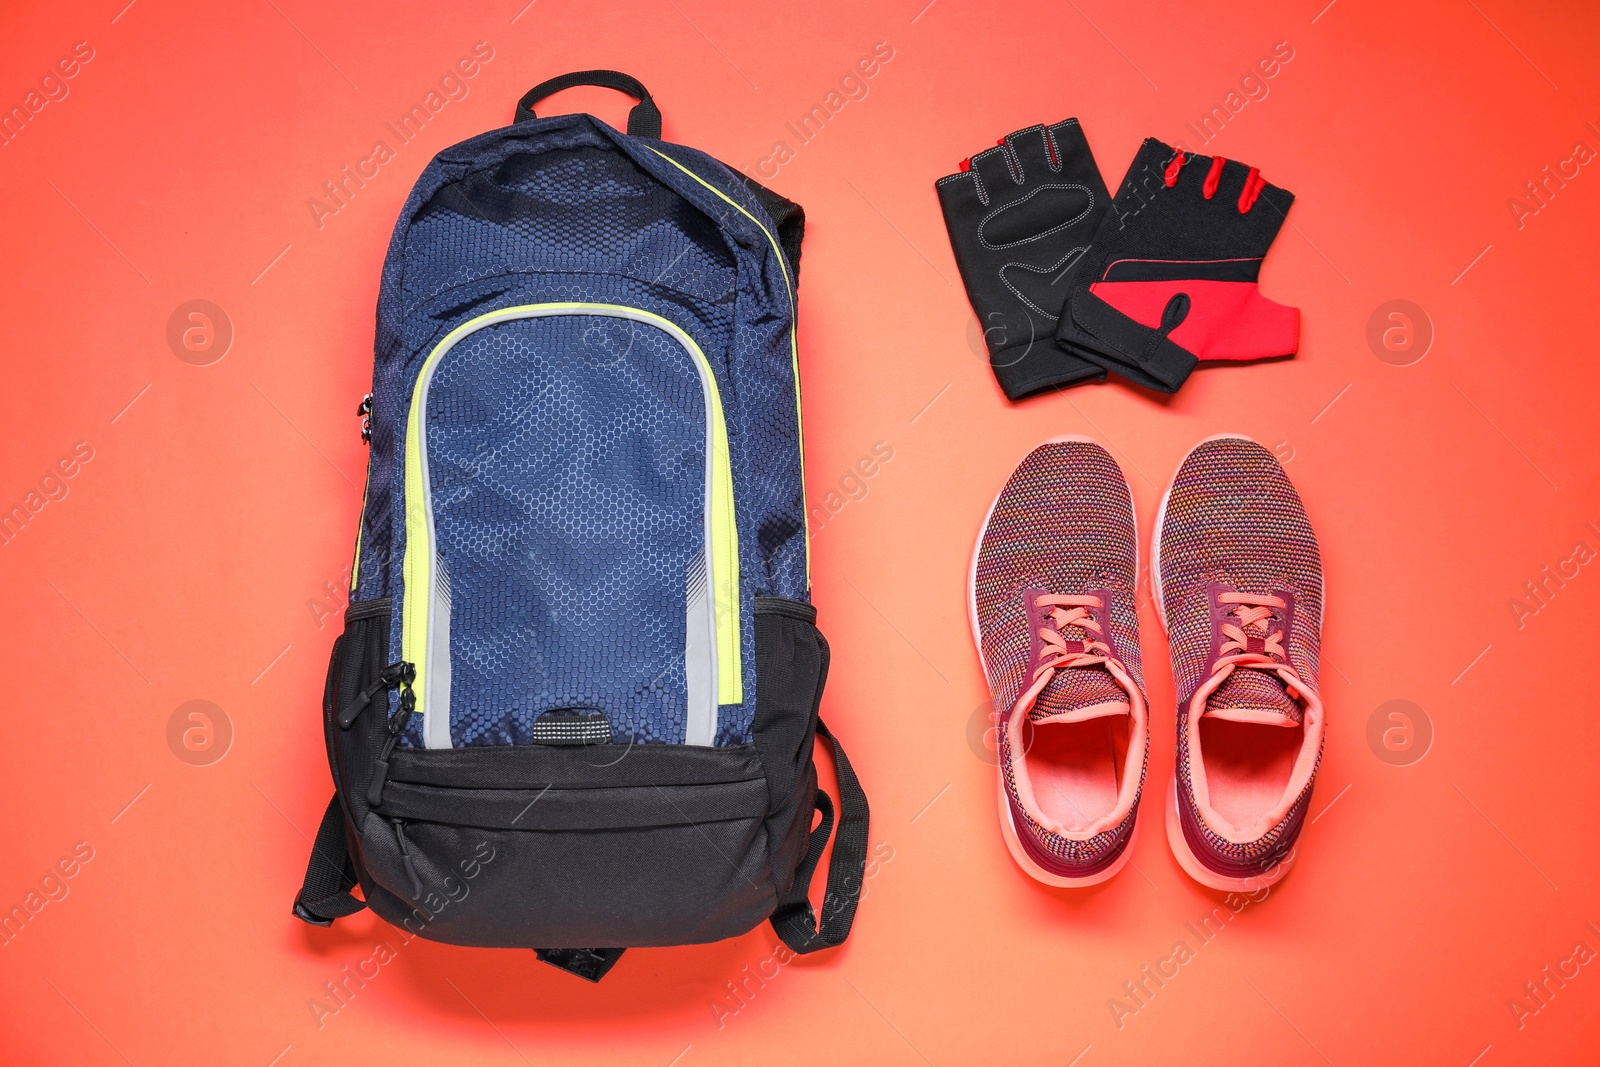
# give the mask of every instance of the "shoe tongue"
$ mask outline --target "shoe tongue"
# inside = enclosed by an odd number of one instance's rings
[[[1287,686],[1275,672],[1251,668],[1237,667],[1208,698],[1203,716],[1229,721],[1256,723],[1286,727],[1299,726],[1302,720],[1301,704],[1289,693]]]
[[[1101,665],[1060,669],[1040,694],[1029,713],[1029,720],[1035,723],[1062,722],[1078,722],[1102,717],[1129,714],[1130,708],[1127,694],[1115,680],[1108,669]]]
[[[1131,713],[1128,695],[1104,664],[1094,663],[1081,666],[1059,667],[1034,701],[1028,716],[1032,723],[1075,722]],[[1046,595],[1043,588],[1030,588],[1024,592],[1028,627],[1032,633],[1031,664],[1039,664],[1055,658],[1055,654],[1045,648],[1040,633],[1057,625],[1049,619],[1051,608],[1038,602]],[[1069,649],[1082,650],[1085,643],[1100,639],[1101,631],[1076,623],[1068,623],[1057,631]],[[1097,594],[1105,604],[1109,594]]]

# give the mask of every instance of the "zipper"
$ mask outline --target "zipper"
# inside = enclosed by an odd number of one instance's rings
[[[791,308],[789,339],[791,350],[791,362],[794,386],[798,457],[802,491],[802,524],[806,531],[804,542],[806,586],[809,592],[811,582],[809,527],[809,514],[804,464],[803,421],[801,406],[796,329],[797,312],[795,284],[788,271],[788,265],[781,246],[776,237],[764,224],[735,200],[676,159],[652,146],[645,145],[653,152],[704,187],[743,215],[765,235],[771,245],[783,276]]]
[[[415,678],[415,668],[412,663],[402,660],[384,667],[377,678],[355,696],[338,714],[338,721],[340,728],[349,729],[379,691],[394,688],[399,685],[410,686]]]
[[[370,492],[371,476],[370,448],[372,437],[373,394],[369,392],[363,398],[356,412],[362,417],[361,430],[361,438],[369,447],[369,466],[367,479],[364,484],[361,508],[350,574],[350,589],[352,597],[359,584],[360,569],[366,510]]]
[[[392,716],[386,726],[387,736],[375,763],[374,774],[369,784],[366,797],[369,807],[380,808],[390,764],[390,759],[401,735],[412,717],[416,706],[415,692],[409,683],[404,683],[396,714]]]
[[[412,884],[414,900],[421,900],[423,895],[423,889],[420,877],[414,864],[408,840],[404,831],[404,820],[394,817],[391,821],[395,831],[403,866]]]
[[[685,739],[688,744],[710,746],[714,741],[718,705],[742,703],[740,565],[730,448],[720,390],[709,359],[689,334],[671,320],[643,309],[607,303],[557,302],[507,307],[472,318],[449,332],[428,355],[415,379],[407,422],[405,452],[405,507],[406,549],[403,560],[402,660],[416,665],[412,682],[416,712],[422,715],[424,745],[431,749],[452,747],[449,710],[450,674],[449,634],[450,600],[447,564],[438,552],[427,455],[426,414],[431,381],[444,356],[467,336],[488,327],[516,320],[561,316],[619,317],[659,329],[683,347],[700,379],[707,423],[703,552],[690,571],[687,594],[690,613],[685,652],[689,694]]]

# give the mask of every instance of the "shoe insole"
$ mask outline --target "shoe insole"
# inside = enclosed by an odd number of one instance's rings
[[[1025,735],[1027,771],[1036,802],[1044,815],[1068,830],[1081,830],[1110,813],[1116,806],[1128,741],[1128,717],[1123,715],[1072,723],[1036,723]]]
[[[1282,803],[1304,736],[1303,726],[1288,727],[1202,718],[1199,724],[1200,756],[1204,765],[1211,809],[1235,831],[1248,833],[1264,815]]]

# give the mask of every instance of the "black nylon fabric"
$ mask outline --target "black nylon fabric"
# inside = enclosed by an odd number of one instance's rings
[[[389,780],[380,810],[387,816],[504,829],[536,831],[606,831],[619,827],[642,829],[660,826],[697,825],[748,818],[766,807],[767,787],[761,779],[715,784],[625,786],[602,789],[463,789],[412,785]]]
[[[393,753],[387,784],[375,808],[365,798],[383,718],[363,713],[349,729],[339,728],[330,707],[377,676],[389,616],[378,605],[356,604],[332,661],[324,707],[340,785],[360,832],[355,855],[346,852],[345,815],[337,796],[326,817],[294,912],[320,926],[364,906],[350,891],[358,876],[368,905],[384,919],[429,939],[468,945],[539,948],[547,961],[594,981],[614,962],[619,948],[703,942],[741,934],[766,917],[796,953],[842,944],[851,928],[864,876],[869,820],[865,795],[845,752],[816,718],[830,658],[811,604],[764,596],[755,602],[758,704],[753,743],[721,748],[669,745],[525,746]],[[840,784],[840,807],[817,789],[813,750],[817,733],[833,745]],[[831,838],[835,843],[820,918],[808,902],[807,890]],[[821,826],[810,831],[812,811],[825,813]]]
[[[827,642],[815,625],[816,611],[811,605],[779,598],[759,598],[755,601],[758,693],[754,740],[772,800],[768,823],[774,878],[780,892],[788,891],[804,849],[816,786],[814,740],[818,711],[827,676],[830,656]]]
[[[357,857],[350,853],[344,810],[340,802],[340,792],[353,770],[362,771],[365,760],[346,758],[351,747],[349,733],[337,726],[336,712],[378,672],[391,601],[385,598],[351,602],[345,612],[345,631],[334,641],[323,697],[325,735],[335,789],[315,837],[302,887],[294,902],[293,915],[313,925],[328,925],[335,919],[362,910],[367,905],[348,891],[358,883]]]
[[[764,823],[767,799],[759,785],[751,792],[740,786],[659,787],[649,825],[632,825],[637,809],[614,806],[602,795],[591,799],[585,829],[520,829],[538,816],[544,801],[529,797],[526,816],[513,829],[493,825],[464,798],[426,811],[435,818],[389,818],[371,811],[362,824],[361,843],[369,882],[362,882],[369,905],[383,919],[399,926],[419,907],[429,916],[414,932],[432,941],[480,947],[551,948],[631,948],[705,943],[744,934],[772,913],[779,897],[771,881]],[[719,819],[697,822],[697,800],[713,790],[733,790]]]
[[[350,802],[352,818],[359,814],[355,798],[364,793],[374,773],[374,763],[387,737],[384,719],[387,692],[378,688],[348,729],[340,725],[339,713],[353,705],[359,695],[374,683],[385,666],[391,601],[386,597],[351,603],[346,612],[346,625],[330,659],[329,683],[324,705],[324,732],[335,789]]]
[[[723,747],[608,744],[578,747],[506,746],[479,751],[467,749],[396,751],[391,760],[388,781],[468,789],[605,788],[627,786],[702,784],[761,780],[762,764],[753,745]]]
[[[956,260],[969,298],[981,326],[995,377],[1010,400],[1017,400],[1042,390],[1105,377],[1104,368],[1052,343],[1068,290],[1065,280],[1074,263],[1083,256],[1111,201],[1078,120],[1068,119],[1049,127],[1037,126],[1010,134],[1001,145],[972,156],[969,170],[944,177],[935,183]]]

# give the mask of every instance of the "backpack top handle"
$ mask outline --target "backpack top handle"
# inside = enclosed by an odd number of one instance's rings
[[[635,97],[639,102],[629,113],[626,129],[627,135],[659,139],[662,131],[661,114],[647,89],[636,79],[620,72],[609,70],[590,70],[570,73],[546,80],[529,90],[518,102],[513,120],[518,123],[538,118],[532,107],[541,100],[560,91],[580,85],[588,85],[612,89]]]

